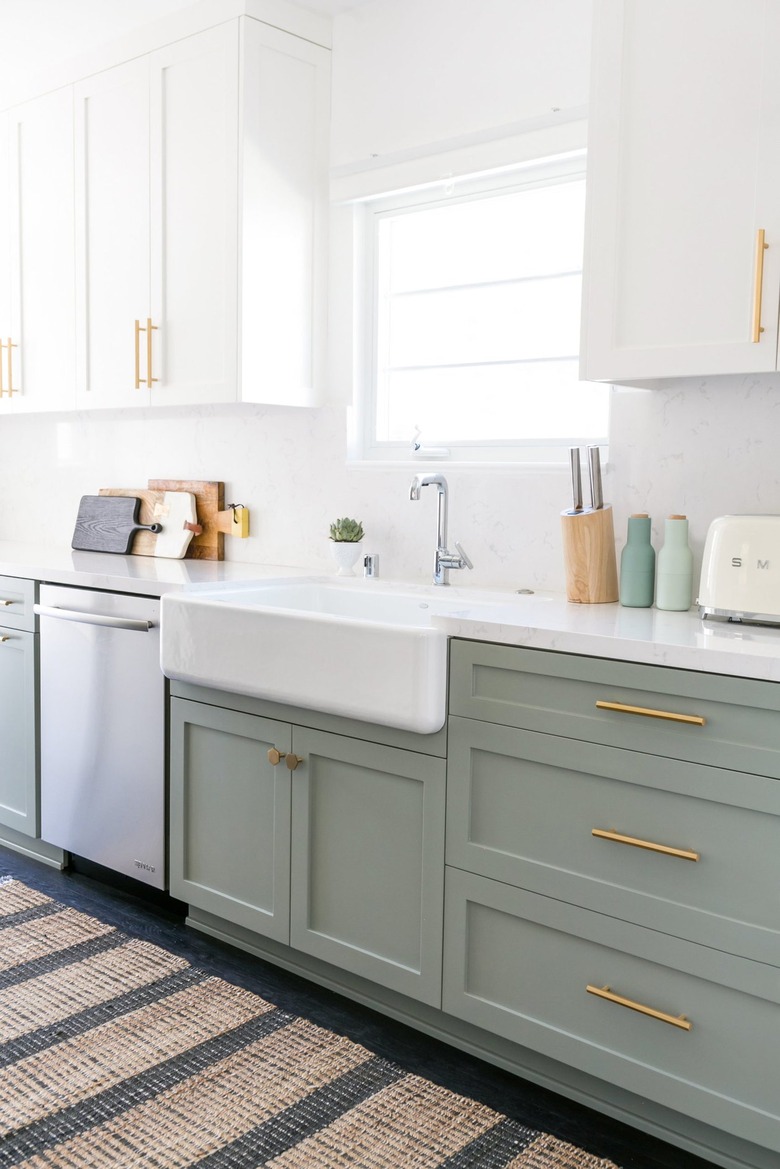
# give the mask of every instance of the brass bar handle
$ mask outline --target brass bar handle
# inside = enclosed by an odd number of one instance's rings
[[[598,700],[595,705],[598,709],[615,711],[621,713],[625,713],[650,717],[692,725],[701,726],[706,725],[706,720],[703,716],[690,715],[641,707],[620,703]]]
[[[12,599],[0,599],[0,605],[6,607],[12,605],[15,601]]]
[[[1,636],[0,637],[0,643],[4,643],[10,640],[10,637],[7,635],[3,635]]]
[[[769,246],[765,241],[765,230],[761,228],[757,230],[755,250],[753,302],[751,338],[751,343],[758,343],[764,330],[761,324],[764,256],[764,252]]]
[[[7,351],[7,376],[8,384],[5,390],[10,398],[17,390],[14,389],[13,384],[12,357],[12,350],[18,346],[9,337],[6,343]]]
[[[146,351],[147,373],[146,384],[148,388],[152,389],[152,384],[159,379],[152,377],[152,363],[153,359],[152,344],[152,332],[157,330],[157,326],[153,325],[151,319],[147,317],[146,330]]]
[[[134,323],[134,344],[135,366],[135,372],[134,389],[141,389],[140,364],[140,332],[142,328],[140,325],[140,321],[136,319]]]
[[[602,839],[647,850],[682,859],[695,862],[700,861],[700,854],[694,851],[680,849],[621,834],[611,830],[605,830],[594,828],[591,836]]]
[[[691,1031],[692,1024],[684,1015],[678,1016],[673,1016],[624,997],[613,993],[608,986],[602,987],[587,985],[586,989],[588,993],[604,999],[617,1005],[630,1009],[686,1031]]]

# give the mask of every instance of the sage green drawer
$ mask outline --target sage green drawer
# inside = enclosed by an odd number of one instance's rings
[[[450,714],[721,767],[780,778],[780,685],[769,682],[454,639],[451,648]],[[651,714],[604,708],[596,703],[636,708]]]
[[[780,785],[776,780],[683,762],[451,716],[449,723],[447,822],[447,864],[780,967]]]
[[[448,868],[446,880],[444,1010],[479,1027],[765,1148],[780,1152],[780,1009],[780,985],[776,968],[737,958],[483,878]],[[629,1001],[632,1008],[588,992],[588,986]]]
[[[0,625],[16,629],[32,631],[36,630],[36,618],[33,610],[36,594],[36,582],[28,579],[3,576],[0,580]]]

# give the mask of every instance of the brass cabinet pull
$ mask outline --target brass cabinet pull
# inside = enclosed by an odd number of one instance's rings
[[[690,715],[635,706],[607,701],[597,700],[596,707],[600,709],[650,717],[692,725],[701,726],[706,725],[706,719],[701,716]]]
[[[286,766],[291,772],[296,770],[299,765],[304,762],[304,758],[292,753],[288,753],[286,756]]]
[[[14,603],[14,599],[0,599],[0,605],[7,607]]]
[[[159,379],[152,377],[152,331],[157,331],[157,326],[153,325],[151,319],[147,317],[145,326],[141,326],[139,320],[135,320],[134,325],[135,357],[135,388],[140,389],[142,380],[140,369],[140,332],[146,332],[146,375],[145,384],[147,388],[151,388],[153,383]]]
[[[273,766],[277,766],[283,758],[285,759],[287,768],[292,772],[304,761],[303,758],[293,753],[280,752],[277,748],[270,748],[267,753],[268,760]]]
[[[13,388],[12,350],[18,346],[13,342],[10,337],[4,342],[0,341],[0,398],[5,392],[10,397],[20,390]],[[2,362],[2,352],[3,348],[7,348],[6,361],[7,386],[4,383],[3,369]]]
[[[586,985],[587,992],[603,999],[687,1031],[692,1030],[692,1023],[684,1016],[673,1016],[624,997],[614,994],[608,986],[602,987]]]
[[[759,343],[760,335],[765,331],[761,324],[762,297],[763,281],[764,252],[769,246],[765,241],[765,229],[758,229],[756,235],[754,270],[753,307],[752,318],[751,343]]]
[[[286,757],[286,753],[280,752],[275,748],[270,748],[267,753],[268,760],[273,766],[277,766],[282,759]]]
[[[0,636],[0,643],[8,642],[11,638],[7,635],[4,635]]]
[[[680,849],[621,834],[614,831],[595,828],[592,831],[592,836],[603,839],[648,850],[670,856],[695,862],[700,860],[700,854],[694,851]]]

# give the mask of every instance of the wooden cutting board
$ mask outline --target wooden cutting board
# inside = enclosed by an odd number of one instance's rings
[[[82,496],[71,545],[74,549],[126,554],[130,551],[135,537],[141,535],[156,539],[152,532],[145,531],[139,532],[140,516],[140,502],[138,497],[110,498],[99,496]],[[156,521],[149,521],[157,527]]]
[[[217,526],[217,513],[224,511],[224,483],[220,481],[166,480],[149,480],[148,485],[149,490],[155,492],[189,492],[195,495],[199,525],[203,528],[202,534],[194,536],[187,550],[186,557],[195,559],[216,560],[224,560],[224,536]]]
[[[100,488],[100,497],[132,497],[140,500],[140,523],[159,523],[163,529],[156,535],[147,531],[138,532],[131,548],[132,554],[179,559],[184,557],[193,535],[192,530],[184,525],[197,523],[196,501],[194,494],[186,492],[168,492],[137,488]]]

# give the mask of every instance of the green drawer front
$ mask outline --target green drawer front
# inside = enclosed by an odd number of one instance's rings
[[[479,877],[447,869],[443,1010],[485,1029],[766,1148],[780,1152],[780,1011],[777,1004],[780,993],[776,969],[719,953]],[[664,1020],[587,992],[604,988],[638,1007],[660,1012]],[[692,1028],[685,1031],[672,1021],[684,1016]]]
[[[780,914],[777,893],[780,883],[780,784],[773,780],[638,753],[454,717],[449,722],[450,759],[448,773],[447,862],[451,865],[753,959],[780,965]],[[642,845],[593,835],[593,829],[636,840]]]
[[[731,769],[780,778],[780,684],[513,647],[456,640],[451,647],[450,714]],[[605,702],[671,715],[704,720],[704,724],[601,708],[596,704]]]
[[[36,619],[33,609],[36,597],[37,582],[28,579],[8,577],[0,577],[0,625],[16,629],[32,631],[36,630]]]

